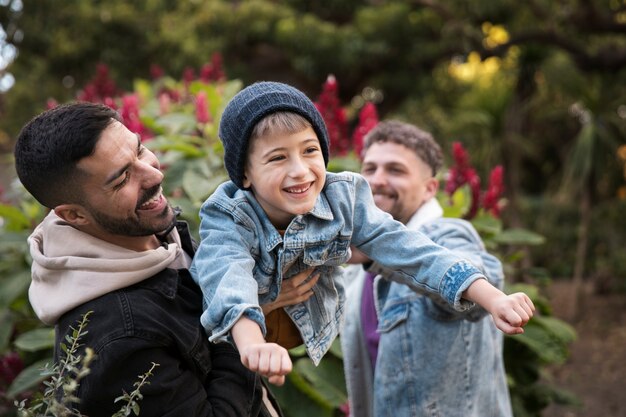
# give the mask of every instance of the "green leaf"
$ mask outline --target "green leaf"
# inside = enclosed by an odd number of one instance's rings
[[[7,309],[3,309],[0,313],[0,352],[5,352],[9,344],[10,338],[12,334],[15,320],[11,311]]]
[[[17,395],[35,387],[51,375],[46,369],[46,365],[53,363],[52,358],[47,358],[38,361],[24,369],[14,380],[9,387],[6,394],[8,398],[13,398]]]
[[[459,218],[463,218],[464,214],[469,210],[471,202],[471,195],[469,186],[465,185],[456,190],[451,197],[444,192],[437,192],[437,199],[441,205],[444,212],[443,217]]]
[[[361,169],[359,160],[354,153],[350,153],[349,155],[341,157],[334,157],[330,159],[328,166],[328,171],[333,172],[340,172],[345,171],[360,172]]]
[[[182,182],[183,188],[192,201],[202,202],[221,184],[228,178],[223,174],[211,175],[208,171],[206,164],[202,163],[202,165],[195,164],[195,169],[189,169],[184,173]]]
[[[301,346],[298,346],[289,350],[290,355],[293,357],[301,357],[306,355],[306,349],[304,345],[299,345]]]
[[[7,307],[16,299],[21,295],[25,294],[32,278],[29,270],[23,270],[1,280],[2,291],[0,293],[0,308]]]
[[[193,131],[196,127],[196,121],[194,113],[190,112],[191,113],[170,113],[160,116],[155,122],[156,125],[161,127],[170,134],[178,134]]]
[[[329,353],[335,356],[340,359],[343,359],[343,353],[341,347],[340,339],[338,336],[332,343],[330,348]]]
[[[22,350],[32,352],[54,347],[55,340],[53,328],[38,328],[22,334],[15,340],[15,346]]]
[[[515,341],[523,344],[533,352],[543,362],[547,364],[559,364],[564,362],[568,356],[568,351],[567,346],[569,342],[569,338],[563,338],[565,331],[563,328],[556,329],[554,333],[548,324],[542,322],[543,317],[533,317],[526,327],[523,334],[513,336],[509,336]]]
[[[497,235],[502,232],[502,224],[501,220],[490,215],[484,213],[471,220],[471,222],[475,228],[480,234]]]
[[[548,331],[558,339],[562,342],[567,344],[571,343],[576,340],[577,335],[574,327],[570,325],[564,321],[555,317],[545,316],[538,316],[531,319]]]
[[[0,215],[5,221],[3,226],[5,230],[14,231],[18,231],[30,228],[30,223],[29,218],[25,215],[17,208],[13,206],[4,204],[0,204]]]
[[[525,229],[514,228],[505,230],[493,237],[493,240],[500,244],[519,245],[541,245],[545,243],[545,239],[542,235],[530,231]]]
[[[334,407],[338,407],[347,401],[347,396],[345,390],[345,379],[341,361],[334,357],[330,356],[326,356],[322,362],[317,367],[307,358],[300,359],[295,364],[296,371],[304,377],[309,382],[316,393],[316,397],[322,400],[324,404],[328,404]]]
[[[278,401],[286,416],[311,417],[334,417],[333,410],[327,405],[321,405],[308,395],[302,389],[303,386],[310,386],[301,375],[294,371],[289,374],[284,385],[280,387],[270,385],[270,389]]]

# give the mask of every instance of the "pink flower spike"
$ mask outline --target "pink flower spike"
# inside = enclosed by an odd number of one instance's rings
[[[200,91],[196,96],[195,105],[196,103],[195,113],[197,122],[201,124],[207,124],[211,119],[208,108],[209,107],[206,92]]]
[[[186,67],[183,72],[183,77],[182,77],[185,84],[188,84],[195,80],[196,78],[195,70],[194,69],[190,67]]]
[[[170,95],[166,92],[161,92],[158,97],[160,113],[162,115],[169,113],[171,100]]]
[[[150,75],[153,80],[157,80],[163,77],[164,75],[164,70],[157,64],[151,64],[150,67]]]
[[[363,146],[363,140],[365,135],[376,126],[379,120],[376,106],[371,102],[367,102],[361,109],[359,113],[359,122],[353,133],[353,147],[356,154],[360,159]]]
[[[494,216],[498,217],[501,211],[503,205],[501,199],[505,189],[503,176],[504,172],[502,165],[498,165],[490,173],[488,186],[482,201],[482,207],[487,211],[491,212]]]
[[[59,104],[57,100],[53,98],[49,98],[46,103],[46,106],[47,110],[53,109],[54,108],[58,106]]]
[[[342,155],[346,154],[350,146],[348,132],[348,125],[345,110],[341,107],[338,95],[338,85],[337,81],[333,75],[329,75],[315,104],[326,124],[329,136],[331,154],[335,154]]]

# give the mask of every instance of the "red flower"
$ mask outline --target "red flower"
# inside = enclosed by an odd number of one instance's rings
[[[24,368],[24,364],[20,356],[15,352],[9,352],[0,359],[0,386],[9,386],[17,376]]]
[[[152,133],[148,131],[140,120],[139,110],[139,97],[135,94],[129,94],[122,97],[122,106],[120,112],[123,124],[132,132],[140,135],[143,140],[147,140],[153,137]]]
[[[222,62],[222,58],[221,54],[216,52],[211,56],[211,62],[203,65],[200,72],[200,79],[204,82],[210,82],[221,81],[225,79],[225,74],[223,68]]]
[[[109,76],[109,69],[107,65],[101,63],[96,66],[96,74],[78,95],[78,99],[84,101],[103,103],[106,97],[116,97],[119,93],[116,84]]]
[[[353,144],[356,155],[360,158],[363,147],[363,139],[366,134],[377,125],[379,120],[376,106],[371,102],[367,102],[361,109],[359,113],[359,122],[353,133]]]
[[[153,80],[157,80],[163,77],[164,75],[164,70],[157,64],[151,64],[150,69],[150,73],[151,77]]]
[[[466,184],[470,186],[472,197],[471,206],[464,218],[471,219],[477,214],[480,200],[480,178],[474,169],[469,165],[469,155],[460,142],[453,142],[453,156],[455,163],[449,170],[445,188],[445,192],[451,197],[457,189]]]
[[[501,199],[500,199],[504,192],[504,185],[503,176],[504,170],[502,166],[498,165],[491,171],[487,190],[483,196],[482,207],[487,211],[488,211],[496,217],[499,216],[502,208]]]
[[[330,154],[345,155],[349,150],[351,145],[348,138],[348,128],[345,111],[340,105],[340,101],[338,95],[338,85],[334,75],[329,75],[315,104],[325,122],[328,131],[330,143]]]
[[[58,106],[59,104],[57,100],[53,98],[50,98],[47,100],[46,107],[49,110],[54,108]]]
[[[183,77],[182,75],[183,80],[186,85],[190,83],[196,79],[196,75],[194,69],[190,67],[186,67],[183,72]]]
[[[340,405],[339,410],[343,413],[345,417],[350,417],[350,407],[349,402],[345,402],[344,404]]]
[[[200,91],[196,96],[195,103],[196,107],[195,108],[196,119],[198,123],[203,124],[208,123],[211,119],[208,108],[209,106],[206,94],[204,91]]]
[[[452,147],[454,161],[454,165],[450,168],[446,185],[445,190],[446,193],[451,196],[458,188],[469,182],[469,177],[473,171],[475,173],[471,168],[469,164],[469,157],[466,151],[460,142],[453,142]]]

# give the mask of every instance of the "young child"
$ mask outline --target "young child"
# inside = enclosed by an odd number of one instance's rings
[[[312,102],[300,91],[290,86],[274,82],[258,82],[242,90],[227,105],[221,119],[219,135],[224,147],[224,161],[231,180],[221,185],[201,208],[200,244],[190,271],[203,290],[205,310],[200,319],[212,341],[233,341],[245,366],[268,377],[271,383],[282,384],[292,365],[286,349],[304,342],[309,357],[317,365],[336,337],[342,319],[345,298],[341,266],[351,258],[351,244],[374,261],[368,271],[382,274],[447,303],[461,312],[477,303],[492,315],[498,328],[508,334],[521,333],[535,310],[531,300],[523,293],[506,295],[489,283],[477,268],[415,231],[410,231],[375,205],[368,184],[359,174],[326,172],[329,155],[328,135],[323,119]],[[285,307],[268,316],[268,326],[273,329],[274,339],[265,341],[266,321],[260,306],[274,301],[279,295],[282,282],[311,267],[319,274],[312,296],[303,302]]]

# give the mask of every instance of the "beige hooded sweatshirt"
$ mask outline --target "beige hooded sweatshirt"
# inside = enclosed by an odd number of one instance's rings
[[[52,212],[36,228],[28,239],[32,260],[32,280],[29,290],[29,300],[36,314],[42,322],[51,325],[55,324],[61,315],[79,305],[112,291],[132,285],[153,276],[167,267],[182,253],[180,239],[175,227],[166,240],[172,243],[153,250],[137,252],[104,241],[76,229]]]

